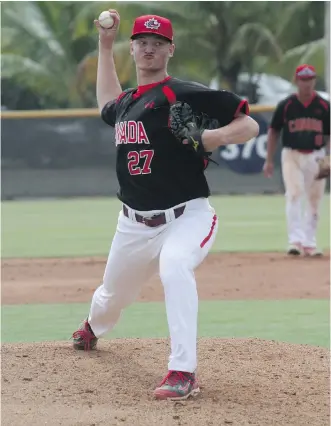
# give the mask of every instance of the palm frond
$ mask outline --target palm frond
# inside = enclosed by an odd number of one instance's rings
[[[286,4],[282,14],[282,18],[279,22],[278,29],[277,27],[276,34],[278,36],[285,32],[293,20],[297,16],[303,11],[307,9],[310,5],[311,1],[298,1],[296,2],[290,2]]]
[[[129,43],[126,39],[118,42],[114,46],[114,58],[117,71],[121,83],[126,82],[131,76],[133,68],[133,61],[129,53]],[[89,81],[91,81],[94,74],[94,83],[96,80],[96,75],[98,54],[98,50],[95,50],[84,57],[78,65],[77,70],[80,79],[84,79],[84,75],[89,75]]]
[[[256,54],[260,48],[263,42],[267,45],[269,53],[271,52],[276,57],[280,59],[282,56],[282,51],[273,33],[270,29],[266,27],[262,24],[257,22],[253,22],[242,25],[233,36],[232,43],[229,50],[231,55],[232,54],[240,53],[244,51],[249,51],[250,54]]]
[[[25,74],[31,78],[31,77],[36,78],[43,76],[49,76],[50,74],[49,70],[39,63],[36,62],[29,58],[13,54],[8,53],[6,54],[2,54],[1,61],[1,68],[2,78],[12,78],[21,75]]]
[[[284,54],[281,61],[274,62],[269,58],[263,69],[264,72],[272,73],[292,81],[294,68],[302,63],[313,63],[318,75],[323,76],[325,69],[325,40],[321,39],[314,42],[301,45],[289,50]]]
[[[309,62],[313,55],[314,55],[319,51],[325,51],[326,45],[326,40],[323,38],[318,40],[298,46],[287,51],[283,56],[281,62],[286,62],[294,58],[300,63],[305,63]]]
[[[1,48],[2,54],[7,48],[11,49],[10,48],[13,44],[15,39],[17,36],[17,30],[16,28],[6,27],[2,27],[1,30]]]
[[[6,6],[3,10],[3,19],[4,25],[12,27],[19,27],[22,35],[25,34],[25,37],[29,37],[34,40],[41,41],[48,47],[49,51],[56,55],[61,56],[64,54],[62,47],[54,37],[53,33],[47,25],[37,6],[32,2],[26,1],[28,2],[13,2],[6,4]]]
[[[155,14],[164,16],[170,19],[181,19],[186,21],[192,14],[196,14],[194,11],[194,6],[191,2],[157,1],[119,1],[115,2],[115,9],[125,12],[129,10],[134,11],[135,16],[146,14]]]
[[[88,34],[93,26],[93,20],[98,18],[99,15],[103,10],[111,8],[111,7],[108,3],[106,8],[105,3],[101,1],[95,1],[91,2],[80,2],[82,4],[75,15],[72,22],[73,34],[73,39],[77,39]]]

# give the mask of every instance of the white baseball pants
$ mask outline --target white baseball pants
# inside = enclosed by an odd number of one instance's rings
[[[100,337],[112,330],[119,319],[123,309],[130,304],[135,301],[145,281],[158,272],[164,288],[166,310],[171,342],[171,353],[168,366],[169,370],[194,372],[197,366],[197,337],[198,297],[194,272],[195,268],[202,262],[212,247],[217,232],[218,224],[214,209],[210,205],[208,199],[202,198],[188,201],[184,212],[178,219],[174,218],[173,208],[164,211],[169,222],[158,227],[152,228],[140,223],[136,222],[133,209],[128,208],[130,219],[120,211],[117,228],[110,250],[102,284],[95,292],[93,297],[88,321],[96,336]],[[161,211],[155,211],[143,212],[137,211],[141,216],[150,217]]]
[[[319,216],[320,205],[324,194],[326,181],[325,179],[315,180],[318,170],[317,159],[324,157],[325,153],[324,149],[314,151],[311,153],[303,153],[299,151],[288,148],[283,148],[282,153],[282,171],[286,194],[286,210],[287,224],[289,244],[300,244],[305,247],[316,248],[316,234]],[[302,201],[305,197],[306,202],[305,215],[303,220],[302,213]]]

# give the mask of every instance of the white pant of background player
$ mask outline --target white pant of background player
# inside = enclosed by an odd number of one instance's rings
[[[317,245],[316,238],[316,234],[319,216],[319,212],[321,203],[325,189],[326,179],[315,180],[318,170],[317,159],[325,156],[325,150],[323,149],[310,152],[302,152],[288,148],[282,148],[282,170],[286,194],[286,210],[288,233],[289,242],[290,246],[298,246],[299,249],[304,248],[309,254],[309,249],[316,250]],[[302,201],[306,199],[305,216],[302,215]]]
[[[143,284],[155,273],[159,273],[164,289],[167,317],[171,341],[171,353],[168,366],[169,370],[181,371],[193,373],[197,367],[196,344],[197,333],[198,299],[194,270],[204,259],[208,253],[214,241],[218,226],[215,212],[206,199],[200,198],[185,203],[186,207],[183,214],[175,220],[173,209],[164,210],[168,223],[154,228],[149,227],[135,220],[135,212],[142,216],[150,217],[163,211],[138,212],[128,208],[129,218],[120,211],[117,230],[112,243],[103,279],[103,283],[94,293],[88,322],[97,338],[112,330],[119,319],[122,309],[135,301]]]

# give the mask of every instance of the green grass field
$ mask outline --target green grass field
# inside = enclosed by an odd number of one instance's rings
[[[328,300],[287,300],[285,301],[201,301],[199,309],[199,337],[219,337],[223,338],[238,337],[253,337],[329,347],[328,325],[329,321],[328,310]],[[65,305],[42,305],[4,306],[2,310],[2,342],[23,342],[57,340],[66,340],[77,327],[77,320],[84,318],[89,308],[89,304],[69,304]],[[164,303],[157,302],[151,303],[137,303],[126,309],[117,327],[106,337],[111,339],[118,338],[159,338],[168,336]]]
[[[2,203],[2,257],[48,257],[106,255],[109,249],[111,240],[116,227],[120,203],[117,199],[77,199],[75,200],[15,201]],[[287,243],[285,220],[285,207],[284,196],[227,196],[211,198],[211,203],[215,208],[219,217],[219,229],[216,241],[213,248],[214,251],[285,251]],[[327,196],[324,201],[318,235],[320,247],[324,249],[329,247],[330,224],[328,220],[330,216],[330,200]]]
[[[78,199],[72,200],[15,201],[2,203],[2,258],[35,257],[50,257],[106,255],[115,230],[120,203],[115,199]],[[212,337],[255,337],[329,347],[329,303],[325,300],[308,300],[258,301],[201,301],[199,321],[200,336]],[[284,208],[284,196],[234,196],[232,197],[213,197],[211,201],[219,217],[219,231],[213,251],[260,251],[282,251],[287,247]],[[2,342],[20,342],[67,339],[79,320],[85,316],[88,309],[87,304],[69,304],[65,305],[40,305],[2,306]],[[168,335],[163,303],[136,303],[126,310],[120,322],[108,338],[131,337],[162,337]],[[327,196],[324,201],[318,235],[320,248],[329,249],[330,226],[329,222],[330,212],[329,208],[330,200]]]

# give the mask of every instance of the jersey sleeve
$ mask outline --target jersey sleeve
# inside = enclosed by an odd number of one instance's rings
[[[225,91],[216,91],[217,94],[214,105],[216,117],[220,123],[222,127],[229,124],[236,118],[241,114],[249,115],[249,106],[247,100],[241,98],[237,95],[231,92],[223,90]]]
[[[112,100],[106,104],[102,110],[101,115],[101,117],[104,122],[112,127],[115,127],[117,108],[117,100]]]
[[[196,114],[202,113],[205,114],[212,119],[217,119],[221,128],[232,122],[241,113],[249,115],[249,109],[248,102],[231,92],[224,90],[214,90],[202,85],[195,83],[184,83],[182,86],[177,88],[177,100],[188,103]]]
[[[132,91],[132,89],[127,89],[120,94],[117,99],[111,101],[107,103],[104,107],[101,112],[101,117],[103,121],[112,127],[115,127],[116,119],[118,112],[118,111],[121,106],[122,101],[126,95]]]
[[[284,109],[285,105],[284,101],[282,101],[278,103],[272,117],[270,125],[270,128],[274,129],[276,131],[281,131],[283,127],[284,123]]]

